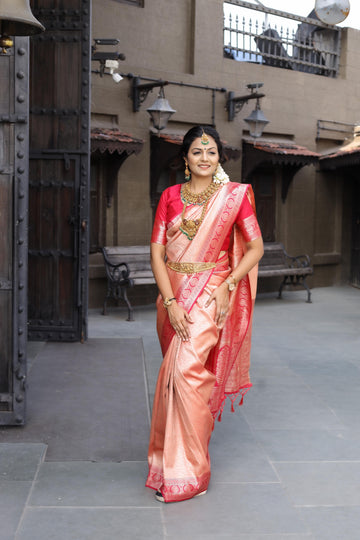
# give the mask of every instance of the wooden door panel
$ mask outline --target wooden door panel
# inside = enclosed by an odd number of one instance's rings
[[[12,195],[13,183],[10,176],[6,175],[0,175],[0,231],[2,232],[0,235],[0,279],[11,280],[12,270],[12,247],[13,225],[13,212]],[[9,234],[2,234],[7,230]]]
[[[46,158],[32,158],[30,170],[29,218],[29,323],[32,329],[31,337],[35,339],[37,333],[46,332],[49,340],[50,333],[54,337],[54,328],[59,327],[62,333],[68,332],[72,334],[78,330],[77,310],[76,277],[77,266],[76,261],[79,242],[77,236],[79,232],[77,209],[79,205],[78,195],[79,191],[79,157],[61,159],[57,156],[50,155]]]
[[[275,196],[275,186],[274,171],[267,169],[258,169],[252,173],[251,182],[254,191],[257,215],[264,242],[271,242],[275,241],[275,211],[276,207]]]
[[[44,41],[42,35],[36,39],[32,39],[30,48],[31,54],[31,61],[32,65],[41,67],[43,74],[40,80],[32,76],[30,80],[30,99],[31,107],[37,107],[45,109],[55,107],[54,98],[56,94],[55,61],[54,63],[57,47],[55,41],[48,40]]]
[[[43,83],[39,84],[38,80],[33,76],[31,88],[31,107],[32,119],[30,129],[31,146],[32,150],[47,148],[56,148],[73,150],[79,148],[81,131],[80,126],[81,86],[81,31],[72,31],[70,36],[68,31],[66,37],[73,41],[62,41],[63,32],[54,32],[50,33],[54,41],[41,41],[41,39],[32,41],[32,54],[35,62],[42,66],[42,74]]]
[[[57,340],[80,340],[86,337],[87,331],[88,244],[89,198],[90,110],[90,52],[91,0],[33,0],[32,5],[33,13],[44,25],[47,30],[44,34],[32,38],[31,52],[30,135],[29,284],[29,338],[34,339]]]
[[[35,62],[40,64],[44,72],[43,80],[46,85],[45,87],[34,80],[31,83],[31,99],[32,107],[38,106],[42,108],[78,108],[79,102],[81,95],[81,86],[79,82],[81,78],[81,64],[77,62],[81,57],[81,31],[71,31],[71,41],[62,41],[64,32],[55,31],[51,33],[51,40],[45,40],[45,36],[40,36],[38,40],[33,40],[31,44],[31,53]],[[63,80],[64,84],[56,84],[59,80]]]
[[[0,410],[8,411],[8,402],[2,403],[1,394],[11,394],[12,392],[11,374],[12,342],[12,334],[11,321],[13,320],[12,313],[12,290],[1,290],[0,291],[0,315],[1,313],[0,322]]]

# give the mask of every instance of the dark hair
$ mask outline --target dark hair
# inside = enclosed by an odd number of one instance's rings
[[[219,155],[220,162],[223,162],[225,157],[221,140],[219,135],[217,131],[212,127],[199,125],[191,128],[184,136],[181,149],[181,156],[184,157],[188,154],[190,146],[195,139],[201,137],[204,132],[215,140],[217,147]]]

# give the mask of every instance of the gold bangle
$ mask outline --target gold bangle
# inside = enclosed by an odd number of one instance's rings
[[[232,291],[236,288],[237,283],[233,275],[230,274],[226,280],[225,281],[225,282],[228,286],[228,290],[231,292]],[[233,281],[230,281],[231,280]]]
[[[177,299],[174,297],[172,298],[165,298],[163,302],[163,306],[166,308],[170,306],[172,302],[173,301]]]

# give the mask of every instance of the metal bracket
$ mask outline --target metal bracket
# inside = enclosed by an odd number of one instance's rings
[[[254,99],[259,99],[265,96],[265,94],[251,91],[251,93],[246,95],[235,97],[234,92],[228,92],[227,98],[226,107],[225,107],[228,112],[228,121],[233,121],[237,113],[241,111],[244,106],[249,100]]]
[[[0,168],[0,175],[12,175],[14,172],[14,168],[11,166],[7,166],[9,167]]]
[[[169,84],[169,82],[160,80],[154,82],[141,84],[140,85],[141,79],[140,77],[134,77],[132,87],[133,112],[138,112],[140,108],[140,105],[144,102],[148,95],[150,91],[157,87],[161,87],[165,86]]]
[[[13,124],[18,123],[27,124],[28,120],[26,116],[22,115],[11,114],[9,115],[4,115],[0,116],[0,124],[3,123],[8,123]]]
[[[2,279],[0,279],[0,290],[12,290],[12,282],[8,280]]]
[[[12,394],[6,393],[0,393],[0,403],[7,403],[11,404],[13,400],[13,398]]]

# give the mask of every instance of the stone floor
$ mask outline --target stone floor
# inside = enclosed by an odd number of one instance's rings
[[[348,287],[333,287],[312,290],[313,304],[306,304],[304,292],[285,292],[283,301],[276,300],[272,294],[259,296],[255,308],[251,373],[254,386],[245,399],[244,405],[233,414],[225,412],[221,423],[217,423],[210,445],[212,464],[212,480],[206,496],[176,504],[165,505],[155,501],[152,491],[144,487],[147,466],[145,461],[102,462],[80,461],[45,461],[47,445],[36,443],[0,443],[0,540],[134,540],[185,539],[200,540],[223,539],[256,540],[359,540],[360,523],[360,290]],[[148,385],[151,400],[160,362],[160,351],[155,334],[155,315],[153,307],[136,308],[134,323],[125,321],[126,313],[121,309],[113,309],[106,318],[95,311],[89,313],[89,333],[92,338],[143,338]],[[29,355],[37,355],[36,344],[29,343]]]

